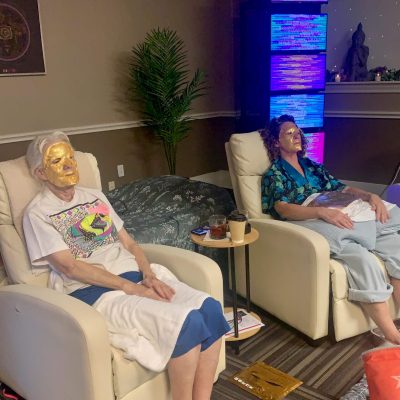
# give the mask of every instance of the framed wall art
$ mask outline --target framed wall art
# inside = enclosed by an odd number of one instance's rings
[[[28,75],[45,74],[45,66],[41,32],[38,0],[0,0],[0,76]]]

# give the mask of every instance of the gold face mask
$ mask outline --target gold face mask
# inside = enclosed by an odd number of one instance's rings
[[[292,126],[287,129],[282,129],[279,136],[279,147],[283,150],[287,152],[297,152],[302,150],[302,147],[300,129],[296,125],[292,124]]]
[[[71,146],[65,142],[59,142],[49,146],[43,155],[43,160],[44,172],[49,182],[58,187],[64,187],[76,185],[79,180],[79,175],[77,167],[77,163],[74,157],[74,152]]]

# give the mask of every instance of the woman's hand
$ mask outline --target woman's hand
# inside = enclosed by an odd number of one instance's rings
[[[163,299],[167,301],[170,301],[174,295],[175,294],[175,290],[165,283],[157,278],[154,273],[150,273],[152,274],[146,274],[144,280],[143,278],[142,284],[148,288],[152,289]]]
[[[353,228],[353,223],[349,216],[341,211],[337,209],[336,209],[321,207],[319,210],[319,218],[322,219],[327,222],[337,226],[340,228],[344,228],[351,229]]]
[[[156,292],[154,288],[145,286],[144,284],[137,284],[130,281],[126,281],[122,287],[122,289],[126,294],[130,295],[134,295],[160,301],[167,301],[169,300],[161,296]]]
[[[382,223],[386,223],[387,222],[389,218],[389,214],[383,202],[379,196],[375,194],[371,194],[369,200],[370,205],[372,210],[375,211],[376,215],[376,220],[377,220]]]

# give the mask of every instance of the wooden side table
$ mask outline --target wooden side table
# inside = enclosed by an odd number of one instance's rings
[[[245,261],[246,283],[246,309],[249,314],[250,312],[250,282],[249,259],[249,245],[254,242],[259,238],[259,232],[254,228],[252,228],[251,232],[245,235],[244,241],[241,243],[234,243],[230,241],[226,241],[222,240],[218,241],[204,241],[204,235],[191,234],[191,239],[195,245],[195,251],[198,252],[198,245],[205,247],[214,248],[228,249],[230,256],[230,263],[233,299],[234,330],[235,334],[232,338],[227,338],[227,341],[241,340],[250,336],[248,331],[245,336],[240,337],[238,330],[237,305],[236,275],[234,249],[238,247],[245,246]],[[255,330],[253,334],[257,333],[259,330]],[[252,313],[253,316],[259,317]]]

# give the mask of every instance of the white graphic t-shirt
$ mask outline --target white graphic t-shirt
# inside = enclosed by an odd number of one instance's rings
[[[25,211],[23,222],[25,237],[32,265],[41,267],[48,264],[45,257],[58,251],[69,249],[75,258],[95,265],[118,275],[124,272],[139,270],[134,256],[123,247],[118,238],[118,231],[123,227],[123,222],[118,216],[102,192],[92,189],[76,187],[73,199],[68,202],[61,200],[46,188],[34,198]],[[89,285],[67,278],[64,274],[60,274],[53,269],[50,281],[50,287],[68,293]]]

